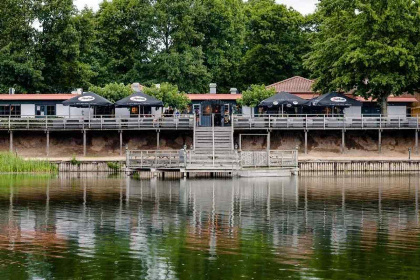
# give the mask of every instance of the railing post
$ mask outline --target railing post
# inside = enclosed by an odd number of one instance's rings
[[[45,118],[45,128],[48,129],[48,115],[46,115]]]
[[[102,131],[103,128],[103,117],[101,114],[100,119],[100,124],[101,122],[100,127]]]
[[[10,120],[11,122],[10,118],[10,114],[8,117],[8,127],[9,131],[11,127]]]
[[[141,157],[140,155],[141,159],[140,157],[141,163],[140,161],[140,166],[143,167],[143,151],[141,151]]]
[[[212,155],[213,160],[212,161],[214,167],[215,164],[215,143],[214,136],[215,138],[214,127],[214,114],[212,114],[212,153],[213,157]]]
[[[193,120],[193,150],[195,150],[196,144],[196,123],[197,121],[195,112],[192,113],[194,114],[193,117],[194,115]]]
[[[325,115],[323,117],[323,127],[325,131],[326,126],[326,122]]]
[[[130,152],[126,146],[126,169],[128,169],[130,165]]]
[[[231,149],[234,150],[234,129],[233,118],[233,114],[232,112],[231,119],[231,130],[232,138],[231,145]]]
[[[268,128],[271,128],[271,116],[269,113],[268,118]],[[283,116],[282,115],[282,117],[283,117]]]

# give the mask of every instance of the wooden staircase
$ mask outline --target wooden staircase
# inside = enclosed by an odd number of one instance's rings
[[[230,152],[234,150],[233,142],[232,127],[196,127],[195,130],[194,144],[194,148],[195,152],[200,152],[212,154],[213,150],[216,153],[225,152]]]

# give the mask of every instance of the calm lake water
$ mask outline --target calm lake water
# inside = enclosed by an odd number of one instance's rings
[[[320,175],[278,179],[207,179],[166,181],[154,180],[138,180],[127,178],[91,174],[78,177],[63,174],[56,178],[25,176],[0,176],[0,279],[244,279],[420,279],[419,174],[395,175]]]

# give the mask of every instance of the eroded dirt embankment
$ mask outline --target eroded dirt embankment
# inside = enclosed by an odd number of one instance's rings
[[[329,156],[341,155],[341,131],[308,131],[308,156],[321,158]],[[369,132],[347,131],[345,135],[346,150],[345,155],[356,157],[378,156],[378,135],[376,131]],[[83,136],[81,132],[50,132],[50,157],[58,157],[79,156],[83,154]],[[119,156],[119,133],[114,131],[107,132],[87,132],[87,154],[94,157],[105,156]],[[408,154],[408,149],[414,147],[414,131],[383,131],[382,136],[382,155],[390,157],[401,157]],[[46,157],[46,134],[42,132],[14,132],[14,149],[20,155],[30,157]],[[125,131],[123,135],[123,145],[131,149],[137,149],[152,150],[157,148],[157,137],[156,132],[147,131],[143,132]],[[271,132],[271,149],[286,150],[297,148],[302,152],[304,148],[304,133],[300,131],[294,132]],[[192,132],[171,131],[171,132],[160,132],[160,149],[181,149],[185,143],[189,148],[192,144]],[[246,136],[242,133],[242,149],[251,150],[266,149],[267,142],[265,136]],[[9,151],[9,136],[8,132],[1,132],[0,137],[0,151]],[[239,144],[239,133],[235,133],[235,142]],[[256,133],[267,133],[265,132],[252,132]]]

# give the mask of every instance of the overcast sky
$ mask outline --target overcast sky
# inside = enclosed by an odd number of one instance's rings
[[[278,3],[282,3],[292,7],[296,10],[304,14],[312,13],[315,9],[315,4],[319,1],[317,0],[276,0]],[[81,9],[86,5],[92,8],[96,11],[98,8],[98,4],[103,1],[101,0],[74,0],[75,3],[78,8]]]

